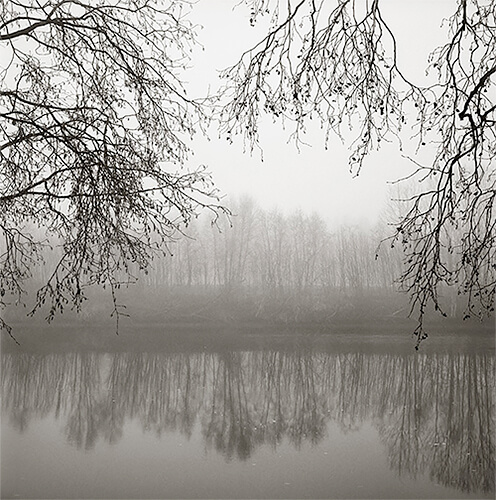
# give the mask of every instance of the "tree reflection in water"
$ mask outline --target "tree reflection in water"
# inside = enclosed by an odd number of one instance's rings
[[[32,418],[41,418],[51,414],[64,419],[68,441],[79,448],[91,449],[99,438],[113,444],[121,438],[124,424],[130,419],[139,419],[144,430],[160,435],[164,432],[179,432],[189,438],[198,423],[207,447],[213,448],[227,458],[247,459],[259,445],[268,445],[275,449],[284,438],[297,448],[304,442],[318,443],[325,437],[328,423],[337,422],[344,433],[358,429],[365,420],[373,421],[387,449],[390,465],[399,474],[415,475],[426,472],[438,483],[465,491],[494,492],[494,421],[495,357],[483,354],[459,354],[369,355],[361,353],[335,354],[308,351],[304,352],[257,351],[249,352],[174,354],[124,354],[2,355],[2,406],[15,428],[23,433]]]

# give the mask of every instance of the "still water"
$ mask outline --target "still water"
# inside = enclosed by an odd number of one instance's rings
[[[401,353],[329,352],[315,348],[214,352],[2,354],[2,401],[1,480],[2,498],[451,498],[493,498],[495,466],[494,419],[495,362],[494,353]]]

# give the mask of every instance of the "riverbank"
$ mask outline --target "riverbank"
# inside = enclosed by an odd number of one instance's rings
[[[76,350],[109,351],[199,350],[286,348],[303,342],[320,348],[341,349],[414,350],[416,340],[412,335],[416,325],[415,316],[408,318],[409,304],[405,295],[372,289],[352,296],[335,291],[330,293],[282,294],[270,296],[240,289],[233,290],[175,289],[143,289],[131,288],[120,293],[119,303],[127,305],[119,309],[121,314],[117,323],[110,297],[100,292],[92,294],[80,314],[70,311],[58,316],[48,325],[44,319],[46,312],[41,311],[33,317],[26,316],[26,310],[15,309],[6,320],[13,328],[13,334],[21,345],[17,346],[6,333],[2,331],[2,347],[4,351],[54,352]],[[459,308],[455,317],[445,317],[433,312],[427,313],[425,325],[430,338],[422,344],[420,349],[455,350],[470,348],[472,344],[484,350],[494,350],[495,336],[494,317],[481,322],[475,318],[463,322]]]
[[[411,352],[415,347],[416,340],[412,335],[416,322],[410,319],[400,318],[385,318],[372,321],[351,319],[325,323],[297,322],[291,324],[262,321],[229,322],[209,321],[173,321],[162,323],[139,323],[130,319],[122,321],[117,332],[115,322],[90,323],[85,325],[65,322],[60,318],[50,325],[43,322],[35,324],[13,324],[13,333],[20,345],[16,344],[6,333],[2,331],[2,352],[59,352],[82,351],[117,352],[155,352],[246,350],[274,349],[281,350],[305,346],[322,350],[381,352]],[[451,352],[472,350],[494,352],[495,348],[494,322],[488,321],[483,322],[475,321],[462,322],[451,319],[428,321],[426,327],[430,337],[420,345],[420,352],[439,351]]]

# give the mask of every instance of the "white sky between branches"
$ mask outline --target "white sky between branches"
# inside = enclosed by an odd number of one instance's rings
[[[263,209],[277,208],[286,213],[301,208],[305,213],[317,212],[331,225],[342,223],[373,225],[380,215],[386,200],[390,197],[388,181],[402,177],[411,170],[412,164],[402,158],[396,144],[386,145],[379,151],[370,155],[358,177],[354,177],[349,173],[347,147],[337,137],[332,137],[325,151],[323,134],[318,126],[304,138],[310,146],[303,146],[299,153],[293,143],[287,143],[292,129],[282,130],[280,122],[273,125],[268,118],[261,132],[264,162],[256,149],[252,155],[244,150],[242,139],[231,145],[225,139],[219,139],[215,128],[210,129],[210,141],[198,133],[192,144],[195,154],[188,163],[189,169],[205,163],[213,175],[214,183],[224,195],[235,198],[245,195],[251,196]],[[219,84],[218,71],[236,63],[240,55],[252,46],[267,33],[267,19],[261,18],[254,29],[249,22],[249,9],[239,0],[198,0],[192,6],[188,19],[204,28],[198,30],[198,40],[204,47],[194,51],[191,69],[185,77],[190,96],[199,97],[207,94],[209,84],[214,88]],[[446,40],[440,23],[454,12],[456,0],[381,0],[383,15],[397,37],[399,68],[416,83],[423,83],[428,54]],[[7,53],[0,55],[0,62],[3,67],[7,60]]]
[[[307,134],[306,141],[311,145],[298,152],[293,144],[288,142],[290,130],[282,131],[280,123],[272,125],[268,119],[261,134],[261,144],[264,150],[262,163],[259,152],[244,152],[241,139],[230,146],[225,139],[218,139],[216,131],[212,129],[211,140],[207,141],[198,134],[193,143],[195,154],[189,165],[206,164],[213,175],[214,182],[223,194],[234,197],[249,195],[263,208],[290,212],[300,208],[306,213],[317,212],[331,225],[342,223],[371,225],[376,222],[389,195],[388,181],[404,176],[413,166],[402,157],[396,144],[387,145],[370,155],[358,177],[354,177],[349,173],[347,147],[337,138],[332,138],[326,152],[320,128]],[[235,63],[243,51],[251,47],[266,31],[266,25],[259,21],[254,29],[249,24],[249,9],[237,0],[199,0],[191,11],[190,20],[204,27],[198,31],[198,39],[205,49],[196,51],[192,68],[187,77],[189,90],[195,95],[205,95],[209,83],[214,88],[219,81],[217,72]],[[454,0],[381,0],[383,15],[397,37],[399,68],[416,83],[424,82],[428,54],[445,40],[445,29],[441,28],[441,22],[455,11]]]

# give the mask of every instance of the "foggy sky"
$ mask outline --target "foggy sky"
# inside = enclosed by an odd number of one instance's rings
[[[240,138],[231,145],[225,139],[219,139],[217,131],[212,128],[210,142],[198,133],[193,143],[195,154],[188,165],[192,168],[200,164],[206,164],[213,175],[214,182],[224,195],[236,197],[247,194],[265,209],[277,208],[285,213],[300,208],[306,212],[317,212],[329,223],[373,224],[377,221],[390,194],[389,181],[402,177],[412,170],[412,164],[401,156],[396,143],[383,146],[381,150],[370,155],[358,177],[351,175],[348,165],[348,147],[336,137],[331,137],[327,151],[324,147],[324,135],[317,125],[307,133],[306,140],[310,145],[298,151],[293,143],[288,143],[291,124],[284,131],[280,122],[272,125],[271,118],[265,118],[260,136],[263,149],[263,162],[257,149],[251,154]],[[194,97],[204,95],[219,84],[218,71],[236,63],[241,53],[249,48],[266,33],[267,25],[262,18],[253,29],[249,22],[249,9],[235,0],[201,0],[191,9],[190,20],[203,27],[198,29],[198,39],[204,48],[195,50],[192,67],[187,76],[187,89]],[[400,70],[415,83],[426,83],[425,72],[428,54],[444,40],[442,20],[454,12],[454,0],[420,0],[408,2],[381,0],[384,16],[396,35]]]

